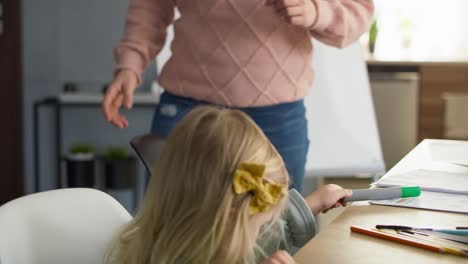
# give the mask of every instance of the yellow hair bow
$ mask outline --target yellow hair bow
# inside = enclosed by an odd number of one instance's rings
[[[236,194],[243,194],[249,192],[253,192],[253,196],[249,205],[250,213],[254,214],[265,211],[272,205],[276,204],[283,196],[283,185],[266,182],[263,179],[265,168],[265,164],[245,163],[241,163],[238,169],[235,171],[233,179],[233,189]]]

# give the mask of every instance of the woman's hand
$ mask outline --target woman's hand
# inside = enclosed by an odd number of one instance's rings
[[[138,83],[138,79],[136,73],[130,70],[120,70],[116,75],[110,86],[107,88],[105,96],[103,101],[102,106],[103,113],[107,121],[119,128],[124,128],[128,126],[128,122],[126,118],[118,112],[123,105],[128,109],[132,108],[133,100],[133,94],[136,88]]]
[[[263,264],[293,264],[295,263],[292,257],[286,251],[282,250],[278,251],[277,251],[271,256],[262,263]]]
[[[320,187],[319,189],[307,197],[305,199],[310,208],[314,215],[316,215],[321,212],[325,213],[329,210],[333,208],[341,207],[342,206],[346,206],[346,202],[343,201],[343,198],[352,196],[352,191],[348,189],[344,189],[337,185],[333,184],[329,184]]]
[[[267,5],[273,5],[278,13],[278,14],[282,16],[291,24],[302,27],[307,29],[313,26],[317,18],[317,9],[312,0],[267,0]]]

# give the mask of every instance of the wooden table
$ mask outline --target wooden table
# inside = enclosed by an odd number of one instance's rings
[[[372,229],[377,224],[391,224],[415,226],[428,226],[452,228],[456,226],[468,226],[468,215],[434,211],[374,205],[370,205],[366,202],[356,202],[349,207],[294,256],[297,263],[386,263],[408,263],[412,264],[445,263],[468,263],[468,258],[461,257],[445,254],[441,254],[401,244],[364,235],[350,232],[350,226],[354,225]],[[451,144],[457,144],[457,141],[433,140],[424,140],[389,172],[384,177],[397,173],[408,171],[419,168],[425,168],[446,169],[452,171],[468,171],[468,167],[447,164],[442,162],[433,162],[434,151],[446,151],[444,144],[450,148]],[[468,147],[468,142],[459,142],[464,146]]]

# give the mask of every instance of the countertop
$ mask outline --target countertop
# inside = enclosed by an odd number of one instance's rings
[[[427,66],[468,66],[468,59],[463,58],[457,59],[459,58],[426,58],[422,59],[412,58],[398,58],[392,59],[382,58],[378,58],[371,56],[366,56],[366,61],[368,66]]]

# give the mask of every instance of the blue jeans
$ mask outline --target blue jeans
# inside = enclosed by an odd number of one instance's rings
[[[307,121],[305,117],[306,112],[303,100],[299,100],[294,102],[262,107],[236,108],[248,114],[262,130],[275,147],[284,160],[288,172],[291,180],[291,186],[300,191],[302,190],[303,179],[305,172],[305,165],[309,142],[307,135]],[[195,107],[199,105],[207,105],[209,103],[175,95],[165,92],[161,95],[160,102],[156,108],[152,123],[151,133],[166,137],[182,118]]]

